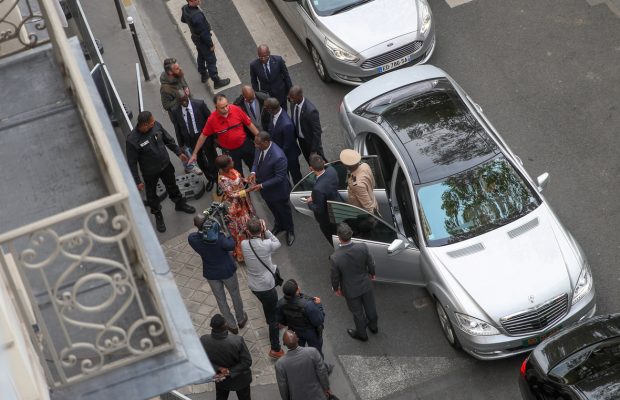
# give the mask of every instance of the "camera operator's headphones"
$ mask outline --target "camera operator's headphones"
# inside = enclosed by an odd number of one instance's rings
[[[212,244],[216,243],[218,239],[220,230],[220,225],[218,221],[212,218],[207,218],[203,224],[201,231],[203,235],[203,239],[205,243]]]

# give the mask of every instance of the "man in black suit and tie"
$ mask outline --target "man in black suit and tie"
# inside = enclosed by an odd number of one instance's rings
[[[286,156],[280,147],[271,141],[271,138],[268,132],[262,131],[255,136],[254,144],[257,149],[251,175],[248,179],[248,182],[256,184],[246,191],[248,192],[260,190],[262,196],[273,215],[275,220],[275,226],[270,230],[274,235],[283,231],[287,231],[287,245],[291,247],[295,239],[292,213],[289,202],[289,197],[291,188],[287,175],[287,161]]]
[[[260,92],[256,92],[250,85],[244,85],[242,88],[241,95],[236,98],[233,104],[241,108],[248,116],[254,125],[261,130],[267,130],[270,118],[269,113],[264,108],[264,102],[269,97],[266,93]],[[248,129],[245,130],[252,142],[254,139],[254,134]]]
[[[378,319],[371,280],[374,280],[375,270],[374,260],[370,254],[366,244],[351,242],[353,231],[346,223],[340,223],[337,229],[337,233],[340,243],[338,249],[330,256],[331,264],[331,275],[332,287],[337,296],[344,296],[348,307],[353,315],[356,329],[347,329],[347,333],[353,338],[362,341],[368,341],[367,328],[375,335],[378,331]]]
[[[193,149],[211,112],[203,100],[195,99],[190,99],[187,93],[182,90],[178,92],[179,100],[179,104],[171,110],[171,119],[175,131],[178,144],[181,148],[187,147]],[[197,160],[199,166],[204,173],[208,181],[206,188],[207,192],[211,190],[217,180],[217,170],[215,166],[215,159],[217,155],[213,138],[209,138],[199,152]]]
[[[267,93],[272,97],[277,98],[281,106],[286,112],[287,108],[287,96],[292,84],[285,62],[282,57],[275,55],[271,55],[268,45],[263,44],[257,47],[258,58],[250,63],[250,73],[252,86],[255,91],[262,91]]]
[[[299,156],[301,152],[297,144],[295,137],[294,126],[287,113],[281,107],[277,98],[270,97],[265,102],[265,108],[271,116],[267,129],[273,142],[277,144],[284,152],[287,158],[288,171],[295,186],[302,178],[299,162]]]
[[[339,181],[337,172],[334,168],[325,166],[325,162],[319,155],[315,154],[310,157],[310,168],[315,175],[316,179],[311,195],[307,201],[308,207],[312,210],[322,232],[330,245],[332,244],[332,237],[336,232],[335,225],[330,222],[327,204],[327,200],[344,202],[338,191]]]
[[[322,145],[322,138],[321,140],[322,131],[319,113],[313,103],[303,96],[303,91],[301,87],[296,85],[291,88],[289,92],[289,99],[294,106],[292,110],[292,120],[294,124],[297,138],[305,159],[309,163],[311,154],[318,154],[326,161]]]

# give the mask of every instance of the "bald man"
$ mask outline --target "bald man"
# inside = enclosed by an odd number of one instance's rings
[[[331,393],[329,384],[328,371],[326,366],[320,354],[316,348],[310,347],[300,347],[298,344],[298,338],[294,331],[288,330],[283,334],[283,343],[289,349],[287,353],[275,363],[276,376],[281,397],[284,400],[324,400]]]
[[[251,62],[250,67],[250,73],[252,86],[255,91],[262,91],[267,93],[272,97],[277,98],[285,112],[287,112],[287,98],[289,90],[293,85],[284,60],[281,56],[271,55],[268,45],[263,44],[258,46],[257,51],[258,58]]]
[[[256,127],[260,130],[267,130],[269,121],[269,114],[264,108],[264,103],[268,96],[266,93],[260,92],[256,92],[250,85],[244,85],[241,90],[241,94],[236,98],[233,104],[241,108],[248,116]],[[250,140],[254,141],[254,135],[249,130],[245,130]]]

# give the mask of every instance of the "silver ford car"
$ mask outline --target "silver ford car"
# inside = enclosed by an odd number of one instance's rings
[[[354,231],[354,241],[366,243],[375,257],[377,280],[424,286],[432,297],[441,327],[449,343],[480,359],[502,358],[530,350],[544,338],[565,326],[593,315],[596,309],[592,275],[583,251],[573,237],[562,225],[541,193],[548,179],[547,172],[534,180],[528,175],[521,162],[495,130],[477,104],[444,71],[429,65],[400,69],[367,82],[346,95],[339,111],[346,144],[361,153],[374,172],[380,217],[348,204],[331,202],[327,205],[333,223],[347,222]],[[309,174],[292,190],[291,199],[296,209],[302,213],[312,215],[304,201],[312,189],[315,177]],[[338,161],[329,165],[339,172],[341,195],[346,199],[346,171]]]
[[[435,37],[430,8],[426,0],[271,0],[292,29],[311,54],[315,68],[320,78],[326,82],[334,80],[351,85],[358,85],[380,74],[403,66],[424,63],[431,57],[435,44]]]

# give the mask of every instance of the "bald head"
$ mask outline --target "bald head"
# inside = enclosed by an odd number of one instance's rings
[[[244,85],[241,90],[242,95],[246,102],[252,102],[255,98],[256,97],[254,89],[250,86],[248,85]]]
[[[283,335],[283,344],[290,350],[292,350],[298,347],[298,338],[295,332],[290,330],[287,330]]]
[[[270,51],[269,47],[265,44],[262,44],[257,47],[257,53],[259,61],[263,64],[266,64],[268,60],[270,55]]]
[[[301,103],[303,100],[303,91],[301,87],[301,86],[296,85],[291,87],[288,94],[289,99],[292,103],[297,104]]]

